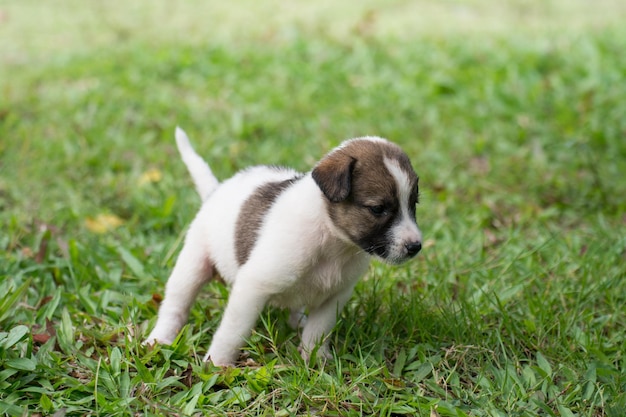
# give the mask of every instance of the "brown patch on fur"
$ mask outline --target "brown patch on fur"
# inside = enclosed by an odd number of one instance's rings
[[[387,232],[397,219],[400,213],[399,193],[396,181],[385,165],[385,159],[393,161],[407,174],[412,186],[410,203],[414,206],[417,199],[417,186],[418,178],[407,155],[394,143],[364,139],[357,139],[348,142],[328,155],[317,165],[312,174],[314,179],[326,197],[329,215],[336,226],[341,230],[354,242],[369,253],[374,253],[384,257],[388,243]],[[385,212],[380,216],[373,213],[372,208],[378,206]]]
[[[245,264],[250,255],[258,237],[258,233],[260,229],[267,212],[281,193],[301,177],[296,177],[284,181],[272,182],[262,185],[252,194],[248,198],[243,205],[238,217],[236,228],[235,248],[236,252],[236,258],[239,265]]]

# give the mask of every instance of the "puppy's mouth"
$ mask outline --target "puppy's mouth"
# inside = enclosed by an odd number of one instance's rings
[[[376,257],[389,264],[398,265],[403,263],[415,257],[421,250],[422,246],[421,242],[417,241],[415,242],[405,243],[391,246],[383,245],[374,245],[364,248],[363,249],[368,253]]]

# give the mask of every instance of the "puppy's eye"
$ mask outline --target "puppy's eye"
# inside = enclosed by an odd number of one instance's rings
[[[369,209],[371,213],[375,216],[382,216],[386,211],[384,206],[382,205],[377,205],[375,206],[369,206]]]

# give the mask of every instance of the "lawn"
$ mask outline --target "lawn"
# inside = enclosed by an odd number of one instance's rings
[[[626,6],[622,1],[520,0],[309,2],[152,2],[4,0],[0,8],[0,415],[63,415],[466,416],[626,416],[626,27]],[[221,369],[202,363],[229,292],[219,281],[208,284],[193,307],[189,324],[172,345],[148,349],[139,343],[155,323],[158,304],[186,230],[200,203],[174,145],[173,131],[181,125],[221,179],[251,164],[288,165],[304,171],[344,139],[367,134],[387,137],[404,147],[420,176],[421,196],[416,216],[426,240],[423,251],[412,262],[396,268],[374,261],[331,334],[334,361],[305,364],[297,353],[298,335],[287,326],[285,311],[265,310],[237,368]]]

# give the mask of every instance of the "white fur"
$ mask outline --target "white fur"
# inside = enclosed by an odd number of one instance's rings
[[[240,209],[250,195],[261,185],[294,177],[296,171],[261,166],[246,169],[219,185],[208,166],[193,150],[184,132],[177,128],[176,137],[180,152],[204,201],[203,205],[190,227],[182,250],[167,284],[156,325],[145,343],[171,343],[180,329],[187,321],[189,310],[202,285],[209,279],[215,267],[231,288],[230,297],[220,325],[215,334],[205,359],[217,365],[232,365],[237,358],[240,350],[249,336],[264,306],[269,303],[292,310],[291,324],[305,324],[302,331],[301,352],[306,359],[318,343],[322,343],[318,352],[328,356],[328,349],[324,340],[335,324],[337,315],[349,298],[357,281],[366,271],[370,256],[352,242],[338,233],[327,213],[322,192],[309,172],[279,194],[264,218],[254,247],[245,263],[239,266],[236,256],[236,226]],[[409,227],[408,222],[402,221],[393,232],[403,239],[421,238],[417,226]],[[399,168],[390,162],[389,167],[401,190],[407,188]],[[308,318],[303,321],[303,307],[308,308]],[[401,250],[399,242],[398,257]]]
[[[390,231],[392,235],[390,241],[395,243],[389,248],[389,256],[387,261],[391,263],[401,263],[405,258],[405,242],[411,242],[422,241],[422,236],[414,218],[409,212],[409,200],[411,191],[410,180],[404,170],[401,169],[396,161],[385,158],[384,162],[386,167],[395,179],[399,193],[399,203],[401,211],[401,221],[393,228]]]

